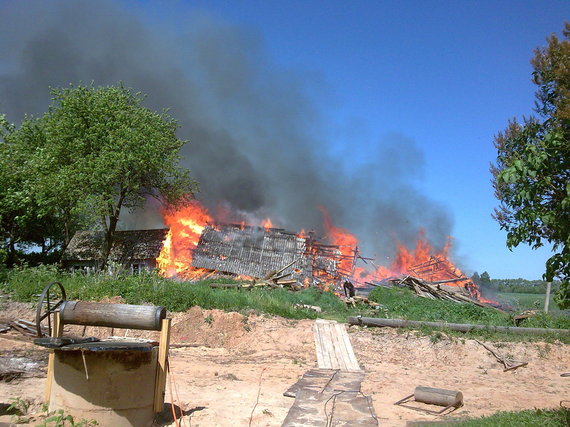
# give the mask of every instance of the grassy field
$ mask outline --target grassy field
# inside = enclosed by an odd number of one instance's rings
[[[545,295],[526,293],[498,293],[497,297],[501,303],[505,303],[518,310],[536,309],[540,310],[544,310]],[[550,295],[549,312],[554,313],[560,313],[560,310],[555,303],[552,295]],[[566,310],[567,314],[570,314],[570,311]]]
[[[344,321],[348,316],[383,317],[401,319],[508,326],[513,326],[512,315],[489,308],[483,308],[470,304],[459,304],[448,301],[433,300],[417,297],[409,289],[395,288],[377,288],[370,293],[369,298],[381,304],[378,310],[360,303],[357,307],[349,307],[333,294],[312,288],[297,292],[291,292],[285,289],[213,289],[209,285],[213,280],[196,283],[172,281],[151,273],[132,276],[90,275],[62,272],[51,266],[43,266],[35,268],[14,269],[8,273],[2,285],[3,291],[17,301],[34,302],[45,285],[53,281],[61,281],[67,292],[67,300],[99,300],[119,295],[126,303],[133,304],[149,303],[164,306],[170,311],[184,311],[193,306],[199,306],[205,309],[219,309],[244,313],[253,312],[297,319],[319,317]],[[467,337],[481,337],[492,340],[507,340],[530,341],[559,339],[570,343],[570,337],[561,335],[555,331],[545,336],[527,335],[507,335],[485,330],[471,332],[467,334],[455,333],[445,330],[446,334]],[[570,317],[542,313],[523,322],[520,326],[562,329],[570,329]],[[322,310],[320,314],[299,305],[319,306]],[[419,332],[426,334],[441,333],[435,329],[425,328]],[[231,282],[227,278],[216,281]]]

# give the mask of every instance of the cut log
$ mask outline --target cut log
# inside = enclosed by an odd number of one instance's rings
[[[415,387],[414,395],[415,401],[442,406],[455,406],[457,407],[462,406],[463,400],[462,392],[457,391],[421,386]]]
[[[154,330],[160,330],[161,326],[161,322],[166,316],[166,309],[163,307],[120,304],[114,304],[80,301],[65,301],[60,308],[61,318],[62,324],[71,324],[93,326],[101,326],[115,328],[133,329]]]

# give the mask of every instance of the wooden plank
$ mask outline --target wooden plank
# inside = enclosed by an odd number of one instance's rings
[[[50,350],[48,358],[47,378],[44,399],[46,404],[49,404],[54,373],[54,362],[55,354],[53,350]],[[52,330],[52,337],[60,337],[63,333],[63,323],[61,320],[60,313],[55,311],[54,316],[54,322]]]
[[[330,368],[329,364],[325,358],[323,345],[320,332],[319,331],[318,319],[313,326],[314,337],[317,356],[317,363],[319,368],[324,369]]]
[[[364,372],[342,372],[335,370],[329,370],[313,369],[305,373],[302,378],[291,388],[289,395],[295,395],[295,400],[281,427],[332,426],[346,426],[375,427],[379,425],[370,397],[366,396],[360,392],[362,382],[364,378]]]
[[[333,321],[318,319],[314,325],[314,332],[318,366],[322,369],[337,369],[343,371],[361,371],[344,325]]]
[[[165,389],[167,372],[168,354],[170,335],[171,319],[163,319],[161,323],[161,329],[157,370],[155,385],[154,410],[157,414],[163,410],[165,393]]]
[[[361,369],[359,365],[356,357],[353,350],[348,333],[344,324],[338,324],[338,328],[342,330],[339,334],[344,342],[349,362],[347,363],[348,370],[360,371]]]
[[[347,371],[348,367],[347,362],[349,362],[345,347],[344,340],[340,337],[338,327],[337,329],[338,323],[329,324],[331,333],[332,341],[334,347],[334,351],[337,358],[339,364],[338,368],[342,371]]]
[[[330,322],[325,322],[320,324],[321,332],[323,340],[325,351],[325,355],[329,358],[330,362],[330,369],[340,369],[340,365],[338,361],[337,357],[332,340],[332,335],[331,331]]]
[[[323,350],[323,354],[325,361],[325,366],[321,367],[324,369],[335,369],[334,362],[331,357],[330,334],[328,337],[327,334],[326,321],[321,321],[318,325],[318,331],[322,346]]]

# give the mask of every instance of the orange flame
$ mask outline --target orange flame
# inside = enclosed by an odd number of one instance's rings
[[[169,227],[169,231],[163,244],[162,250],[157,260],[158,269],[161,274],[166,277],[179,277],[189,279],[203,274],[204,272],[191,267],[193,251],[198,244],[201,235],[206,225],[212,220],[207,211],[198,201],[194,201],[189,204],[175,211],[170,210],[166,210],[162,212],[165,225]]]
[[[369,281],[379,281],[404,275],[412,275],[428,281],[446,281],[445,286],[457,286],[466,288],[473,297],[485,302],[492,302],[481,297],[479,289],[451,261],[448,256],[452,242],[450,237],[441,251],[436,251],[427,241],[424,229],[420,229],[415,246],[412,251],[402,244],[398,242],[396,253],[391,263],[387,266],[375,266],[373,271],[355,265],[358,255],[358,239],[346,229],[335,226],[325,208],[320,207],[329,243],[339,248],[336,255],[331,255],[337,263],[337,271],[341,276],[349,277],[357,284]],[[177,210],[163,210],[163,219],[169,230],[157,261],[159,272],[166,277],[177,277],[185,279],[197,279],[213,272],[192,267],[192,255],[207,224],[213,222],[210,214],[197,200]],[[313,276],[324,287],[332,286],[335,279],[325,271],[314,269]],[[269,217],[261,221],[261,226],[268,230],[275,227]],[[301,238],[308,238],[303,229],[297,236]],[[306,278],[303,283],[306,287],[310,281]],[[246,223],[242,221],[240,227],[245,229]],[[321,256],[314,252],[314,256]],[[252,278],[243,277],[248,280]]]
[[[324,225],[327,234],[327,238],[331,244],[338,246],[341,253],[341,257],[338,268],[345,275],[352,275],[352,271],[354,266],[354,260],[356,248],[358,244],[357,238],[347,230],[333,225],[330,216],[323,206],[319,207],[323,215]]]

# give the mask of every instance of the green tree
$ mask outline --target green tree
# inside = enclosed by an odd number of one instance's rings
[[[488,272],[484,271],[480,276],[480,285],[488,288],[491,286],[491,281],[490,276]]]
[[[89,87],[80,86],[52,89],[52,105],[40,119],[25,119],[20,128],[11,132],[16,154],[23,158],[23,169],[31,176],[24,181],[23,192],[34,200],[40,217],[49,215],[59,220],[62,245],[66,245],[79,225],[97,223],[105,234],[101,268],[106,265],[121,212],[125,209],[141,207],[148,195],[171,205],[188,202],[197,188],[197,184],[189,175],[188,171],[179,167],[179,151],[186,141],[176,138],[177,122],[165,112],[157,113],[143,106],[143,96],[123,86]]]
[[[474,273],[471,278],[471,279],[475,285],[480,286],[481,284],[481,278],[478,272],[474,272]]]
[[[547,40],[547,46],[536,49],[531,63],[533,67],[532,81],[537,85],[535,108],[536,115],[523,119],[522,124],[512,118],[505,130],[496,135],[494,142],[498,152],[496,163],[491,166],[495,195],[501,203],[493,215],[503,229],[507,231],[507,247],[512,248],[523,242],[536,249],[547,243],[552,244],[554,255],[547,260],[544,277],[548,282],[558,277],[562,283],[554,298],[562,309],[570,306],[570,95],[570,24],[565,23],[562,41],[553,33]]]

